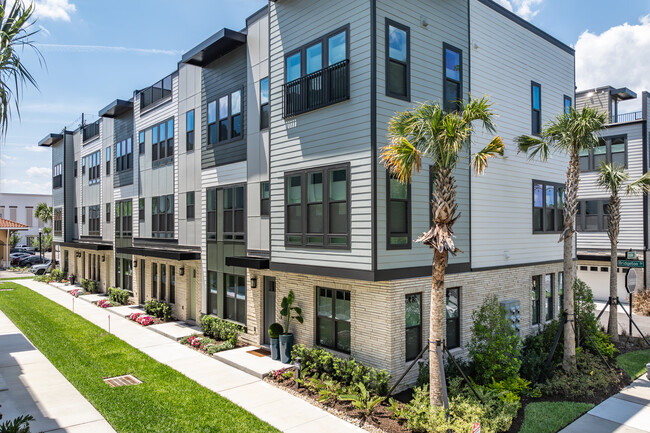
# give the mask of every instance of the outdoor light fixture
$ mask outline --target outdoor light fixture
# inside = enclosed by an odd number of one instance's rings
[[[250,281],[251,283],[251,288],[256,288],[257,286],[257,279],[258,278],[254,277],[253,278],[252,277]]]
[[[105,262],[105,256],[102,256],[102,262]]]
[[[185,271],[184,267],[182,267],[179,269],[179,273],[182,277],[184,275]]]
[[[133,262],[133,267],[136,268],[137,268],[137,260],[134,259]]]

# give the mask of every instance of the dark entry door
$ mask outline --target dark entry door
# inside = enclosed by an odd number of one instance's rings
[[[263,340],[264,344],[270,344],[270,338],[268,334],[268,329],[271,324],[275,322],[276,318],[276,281],[274,277],[264,277],[264,328],[262,331],[264,336]]]
[[[140,265],[140,274],[139,295],[139,300],[140,304],[144,304],[145,302],[145,260],[141,258]]]

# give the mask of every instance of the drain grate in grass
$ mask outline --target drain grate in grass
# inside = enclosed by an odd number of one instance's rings
[[[105,378],[103,381],[112,387],[116,387],[132,385],[137,385],[143,382],[132,375],[124,375],[110,378]]]

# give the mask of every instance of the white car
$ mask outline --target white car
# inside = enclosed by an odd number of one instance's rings
[[[36,275],[42,275],[46,273],[49,269],[52,263],[51,261],[47,261],[46,263],[34,265],[30,268],[30,271]]]

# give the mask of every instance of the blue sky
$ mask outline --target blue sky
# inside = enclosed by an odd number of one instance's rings
[[[225,26],[237,30],[245,26],[245,18],[263,6],[267,0],[129,0],[36,0],[38,19],[36,26],[42,29],[35,38],[48,66],[41,69],[35,56],[27,50],[23,58],[39,82],[40,90],[26,89],[21,105],[21,119],[13,117],[6,139],[0,143],[0,192],[49,192],[51,187],[50,151],[36,145],[47,133],[60,131],[64,126],[77,126],[82,112],[95,116],[100,109],[117,98],[130,99],[134,90],[148,86],[174,70],[182,54]],[[577,82],[579,89],[607,84],[629,87],[638,92],[650,88],[650,65],[645,64],[650,55],[650,0],[615,2],[607,0],[496,0],[502,4],[564,42],[576,47]]]

